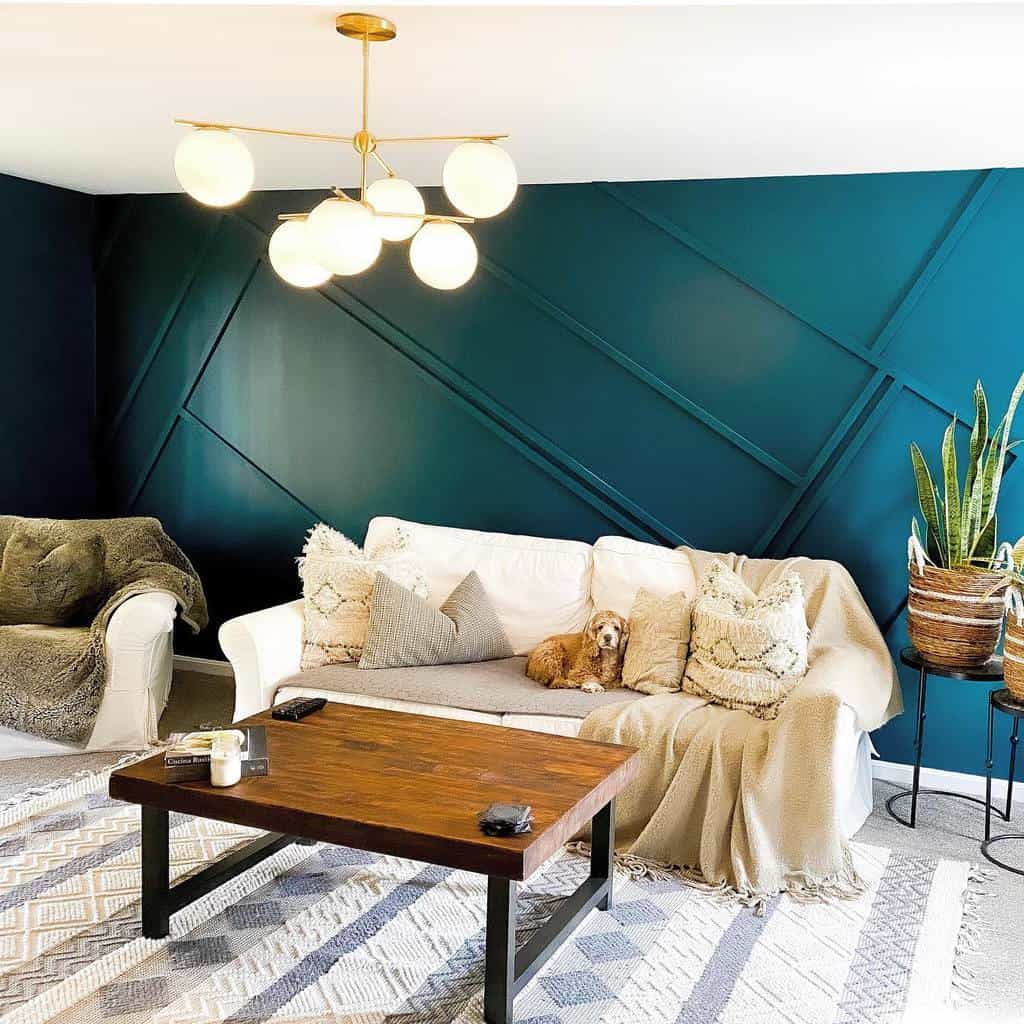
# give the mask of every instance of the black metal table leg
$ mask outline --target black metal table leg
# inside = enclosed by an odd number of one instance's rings
[[[146,938],[155,939],[166,937],[169,931],[170,906],[168,898],[169,892],[169,820],[168,811],[143,805],[141,818],[142,846],[141,852],[142,872],[142,924],[143,934]]]
[[[608,909],[612,905],[614,853],[614,801],[610,801],[592,819],[590,875],[574,892],[564,899],[555,912],[517,953],[515,947],[515,882],[495,876],[488,876],[484,1002],[484,1018],[487,1024],[511,1024],[513,999],[521,991],[592,909]]]
[[[1000,808],[992,808],[1004,821],[1010,822],[1012,813],[1012,801],[1020,720],[1024,715],[1024,702],[1014,697],[1007,689],[991,692],[989,699],[987,766],[986,784],[987,794],[991,794],[993,763],[993,722],[996,709],[1013,717],[1013,722],[1010,739],[1009,769],[1007,779],[1007,797],[1004,811]],[[981,845],[981,852],[985,858],[1002,869],[1024,877],[1024,868],[1015,867],[999,859],[991,852],[996,844],[1013,841],[1024,842],[1024,833],[1016,832],[991,836],[990,821],[991,814],[987,812],[985,838]]]
[[[145,938],[159,939],[169,935],[170,915],[293,842],[307,845],[316,842],[278,833],[268,833],[232,851],[177,885],[170,887],[169,854],[169,826],[168,811],[142,804],[142,842],[141,849],[142,871],[142,927]]]
[[[984,841],[988,842],[991,832],[991,799],[993,764],[994,707],[990,697],[988,704],[987,733],[986,775],[985,818],[985,830]]]
[[[510,1024],[513,1018],[513,1002],[515,987],[516,881],[488,876],[485,966],[484,1004],[484,1019],[490,1024]]]
[[[612,800],[592,819],[591,840],[591,878],[608,879],[607,892],[597,905],[597,909],[607,911],[613,906],[614,846],[614,800]]]

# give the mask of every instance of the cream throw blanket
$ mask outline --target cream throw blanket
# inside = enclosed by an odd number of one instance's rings
[[[839,710],[845,704],[854,710],[859,728],[873,731],[903,709],[893,662],[877,626],[849,573],[837,563],[796,558],[779,561],[709,553],[685,548],[698,580],[716,557],[732,568],[756,593],[792,569],[803,579],[809,634],[809,672],[786,699],[776,720],[763,721],[741,710],[729,710],[683,692],[651,697],[626,704],[611,704],[592,711],[583,723],[581,737],[639,747],[643,758],[639,776],[617,799],[617,849],[629,864],[674,866],[698,882],[729,890],[754,905],[781,891],[811,896],[856,894],[861,888],[839,827],[835,780],[837,769],[835,758]]]

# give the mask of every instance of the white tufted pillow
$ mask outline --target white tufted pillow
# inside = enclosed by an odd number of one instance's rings
[[[808,636],[802,582],[792,571],[757,595],[723,562],[714,561],[705,574],[693,607],[689,658],[683,680],[683,690],[729,708],[745,710],[758,718],[775,719],[781,703],[807,672]]]

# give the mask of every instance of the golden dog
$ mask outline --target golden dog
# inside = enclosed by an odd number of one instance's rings
[[[623,657],[629,634],[628,621],[612,611],[605,610],[593,613],[583,633],[554,636],[541,642],[529,656],[526,671],[528,677],[551,688],[576,688],[593,693],[620,686]]]

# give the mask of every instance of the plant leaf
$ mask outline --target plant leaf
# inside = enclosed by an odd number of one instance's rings
[[[1024,374],[1022,374],[1013,390],[1006,412],[993,440],[993,446],[997,448],[998,454],[996,466],[991,482],[990,499],[987,510],[989,519],[995,516],[1002,476],[1004,472],[1006,454],[1010,441],[1010,432],[1017,407],[1024,392]]]
[[[945,566],[946,562],[943,556],[942,534],[940,528],[940,510],[935,488],[929,469],[917,444],[912,442],[910,449],[920,506],[928,532],[928,553],[938,566]]]
[[[955,442],[955,432],[958,421],[956,415],[945,431],[942,446],[942,459],[944,478],[945,527],[950,568],[960,565],[965,559],[966,554],[961,543],[962,533],[961,528],[962,514]]]
[[[979,535],[970,556],[972,564],[982,564],[990,568],[996,549],[997,525],[997,517],[993,516]]]
[[[962,544],[965,551],[971,551],[982,527],[982,507],[984,484],[984,476],[981,454],[979,456],[975,471],[973,485],[969,494],[965,493],[964,500],[966,526],[963,537]]]
[[[980,461],[988,440],[988,411],[987,398],[980,378],[976,383],[974,394],[974,401],[976,413],[969,444],[969,460],[965,484],[965,498],[970,494],[971,502],[965,501],[963,510],[962,531],[969,538],[973,539],[973,530],[971,521],[974,485],[984,463]],[[969,543],[965,538],[965,547],[969,547]]]

